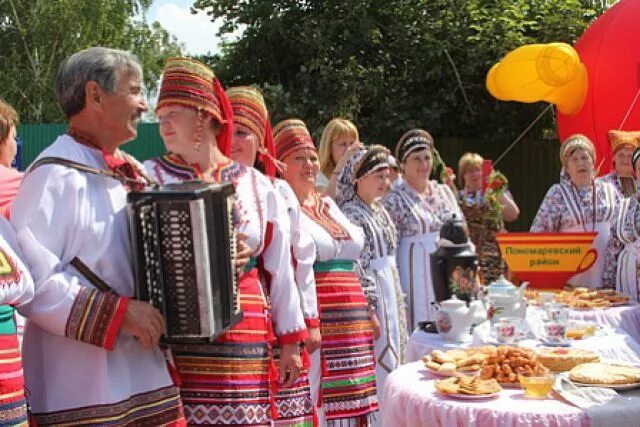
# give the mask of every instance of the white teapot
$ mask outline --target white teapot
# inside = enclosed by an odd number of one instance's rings
[[[436,304],[437,311],[435,318],[437,331],[446,341],[455,342],[462,342],[470,339],[470,330],[473,323],[477,320],[476,311],[479,306],[473,303],[471,307],[468,307],[465,301],[460,300],[454,295],[449,299]]]
[[[515,317],[524,319],[526,314],[527,302],[524,292],[528,284],[527,282],[522,283],[520,287],[517,287],[510,282],[501,274],[500,278],[486,287],[486,291],[485,302],[488,306],[488,310],[490,314],[492,323],[502,318],[509,317]]]

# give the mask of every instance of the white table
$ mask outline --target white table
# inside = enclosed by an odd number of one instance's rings
[[[422,362],[414,362],[402,366],[390,374],[386,379],[381,402],[382,425],[386,427],[565,427],[589,427],[589,418],[585,411],[562,401],[554,399],[536,400],[526,399],[520,389],[504,389],[496,399],[471,401],[467,400],[458,400],[440,395],[434,388],[435,378],[424,369]]]
[[[571,340],[571,347],[580,349],[596,351],[604,361],[620,361],[640,365],[640,344],[629,335],[620,329],[613,331],[608,329],[606,335],[599,335],[579,340]],[[474,340],[464,343],[450,343],[445,341],[437,334],[431,334],[416,330],[411,336],[407,345],[405,356],[408,363],[420,360],[422,356],[436,349],[445,350],[457,348],[465,348],[471,346],[496,344],[494,342],[481,339],[482,334],[474,334]],[[541,346],[540,342],[534,339],[518,341],[517,345],[534,349]]]

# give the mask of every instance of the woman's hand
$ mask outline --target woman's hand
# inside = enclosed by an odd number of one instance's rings
[[[321,344],[321,337],[320,328],[317,327],[313,328],[308,328],[308,333],[309,335],[305,342],[305,345],[309,354],[311,354],[319,348]]]
[[[381,328],[379,320],[375,312],[376,311],[370,311],[370,318],[372,325],[372,329],[374,340],[378,340],[380,338],[381,334]]]
[[[340,159],[336,165],[334,172],[334,174],[339,174],[342,170],[349,159],[353,154],[355,152],[363,148],[364,144],[360,141],[356,141],[349,146]]]
[[[249,237],[245,234],[237,231],[236,236],[236,256],[234,261],[234,265],[238,276],[242,275],[243,271],[245,267],[248,263],[250,259],[251,254],[251,250],[246,241]]]
[[[298,377],[302,368],[302,361],[300,355],[298,343],[292,344],[284,344],[281,346],[279,366],[280,384],[283,387],[288,387],[292,385]]]
[[[510,222],[515,221],[518,217],[520,212],[518,207],[514,200],[509,196],[509,194],[506,190],[500,197],[499,201],[502,206],[502,214],[504,222]]]

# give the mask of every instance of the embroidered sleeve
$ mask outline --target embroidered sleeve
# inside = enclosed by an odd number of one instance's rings
[[[457,199],[453,192],[449,186],[444,184],[437,184],[441,190],[443,196],[443,200],[447,207],[448,212],[451,215],[455,214],[458,219],[465,220],[464,215],[460,207]]]
[[[557,183],[549,189],[542,202],[531,226],[530,231],[533,232],[560,232],[561,218],[560,206],[564,204]]]
[[[632,245],[640,238],[637,232],[637,228],[640,224],[640,209],[638,209],[638,202],[633,199],[627,199],[617,205],[614,213],[609,240],[607,244],[605,262],[605,267],[603,275],[603,285],[607,288],[616,288],[618,280],[618,267],[620,251],[624,250],[625,244]]]
[[[367,223],[361,211],[347,203],[342,208],[344,215],[355,225],[359,226],[364,231],[364,244],[360,255],[358,264],[356,266],[356,272],[359,278],[370,308],[377,309],[378,299],[375,280],[371,273],[370,263],[372,259],[377,257],[375,250],[375,242],[377,238]]]
[[[281,343],[285,344],[303,341],[308,336],[301,308],[300,298],[295,281],[291,257],[291,249],[287,213],[278,203],[282,203],[282,199],[277,197],[275,189],[269,181],[262,175],[256,175],[253,190],[256,201],[260,204],[258,208],[263,210],[267,223],[264,249],[261,255],[263,266],[268,280],[272,307],[272,312],[275,332]],[[251,173],[260,174],[253,169]]]
[[[65,329],[65,335],[70,338],[110,350],[114,348],[115,340],[125,316],[129,298],[123,298],[111,293],[98,291],[94,289],[82,288],[77,295],[71,309]]]
[[[32,279],[28,271],[24,266],[16,253],[19,249],[15,238],[15,234],[12,228],[4,218],[0,218],[0,305],[7,304],[7,305],[18,306],[27,303],[33,298],[34,292],[34,287]]]
[[[406,213],[400,197],[396,192],[401,190],[394,189],[383,198],[382,203],[389,214],[397,230],[398,238],[409,235],[410,233],[408,225],[408,213]]]
[[[307,327],[315,327],[319,326],[319,322],[313,265],[315,261],[316,255],[315,243],[309,233],[301,227],[300,207],[295,195],[286,182],[279,180],[276,183],[276,187],[282,199],[282,203],[287,209],[287,214],[289,218],[292,260],[294,269],[295,280],[299,293],[302,311]]]
[[[120,318],[117,314],[127,308],[123,300],[114,307],[113,297],[99,297],[87,291],[76,272],[64,258],[78,251],[85,232],[91,226],[87,218],[89,193],[86,178],[81,174],[59,166],[47,165],[27,174],[15,200],[11,220],[16,232],[16,237],[35,284],[34,299],[17,308],[19,312],[41,328],[59,336],[73,336],[82,340],[89,336],[93,341],[112,348]],[[88,317],[78,324],[76,315],[84,309]],[[106,306],[111,307],[112,316],[104,316]],[[107,318],[113,322],[107,325]]]
[[[603,274],[603,287],[608,288],[615,289],[617,276],[617,263],[619,254],[623,248],[623,245],[618,238],[614,236],[612,231],[612,235],[608,241],[605,253],[605,266]]]

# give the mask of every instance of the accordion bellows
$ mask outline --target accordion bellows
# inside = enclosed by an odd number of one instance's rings
[[[165,186],[128,194],[128,205],[136,281],[136,298],[149,302],[164,315],[167,325],[167,333],[164,340],[168,343],[200,343],[213,341],[222,333],[241,320],[237,288],[237,280],[233,263],[236,248],[232,217],[234,188],[231,184],[216,184],[194,181]]]

